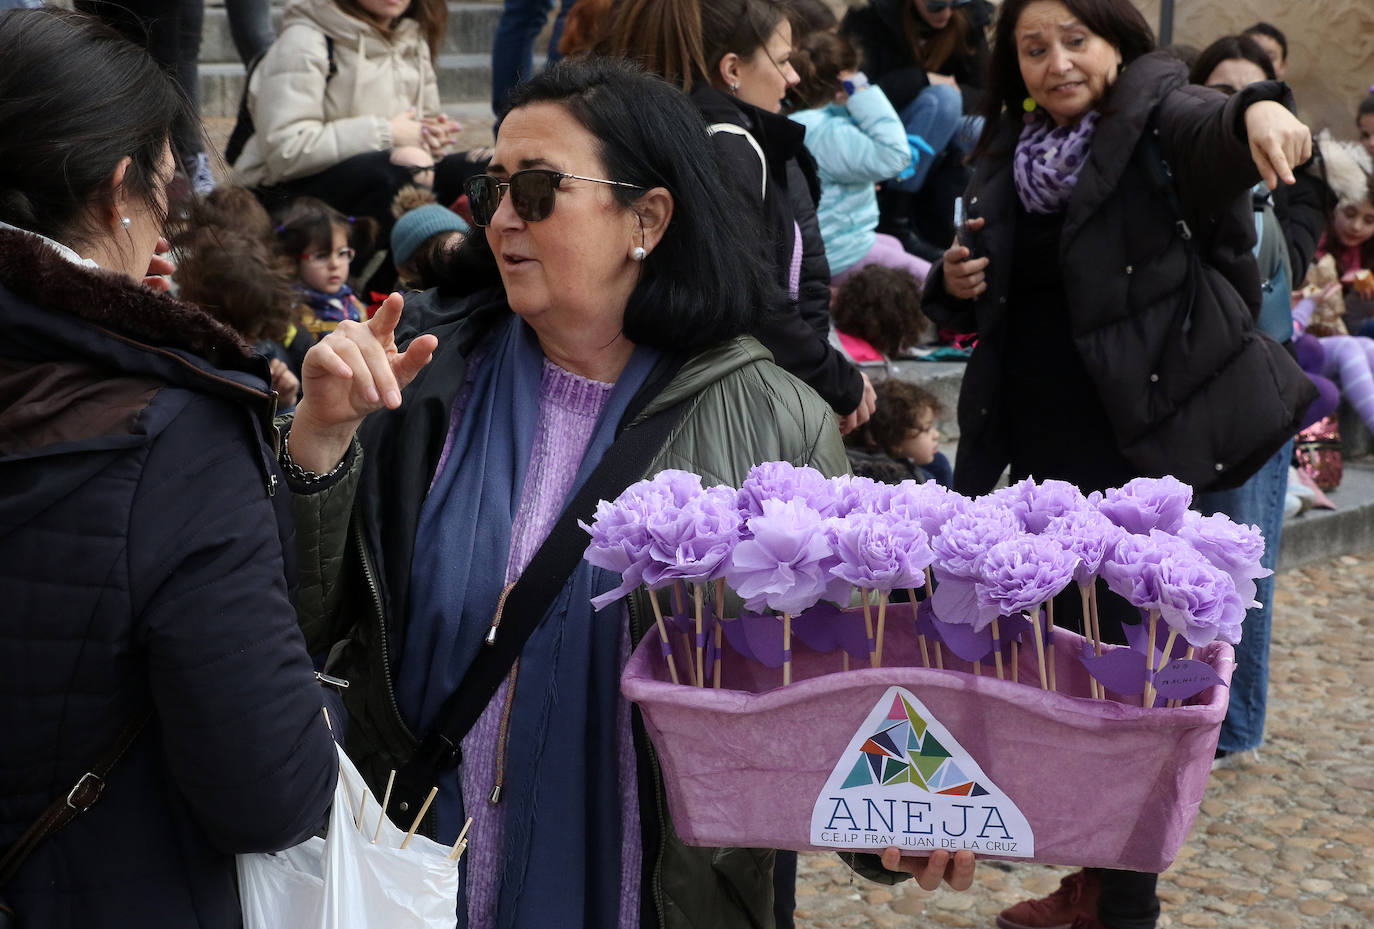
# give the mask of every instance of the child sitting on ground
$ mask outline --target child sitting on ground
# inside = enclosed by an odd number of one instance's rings
[[[437,203],[431,192],[417,187],[402,188],[393,201],[392,211],[396,219],[390,235],[390,246],[397,273],[399,288],[407,290],[422,290],[437,286],[440,278],[438,270],[444,260],[463,242],[470,228],[467,222],[452,210]]]
[[[875,412],[868,421],[845,437],[846,451],[854,474],[885,483],[896,484],[906,480],[934,480],[945,487],[951,485],[952,469],[947,457],[939,451],[940,434],[934,422],[944,407],[930,391],[909,382],[890,378],[874,384],[877,397]]]
[[[308,311],[305,315],[305,324],[316,336],[332,331],[343,320],[362,321],[365,308],[348,283],[348,276],[356,248],[370,249],[377,223],[365,217],[358,219],[345,216],[322,201],[311,197],[302,197],[293,202],[276,228],[278,252],[295,263],[298,290]]]
[[[924,341],[931,326],[921,309],[921,285],[909,271],[878,265],[870,265],[856,272],[841,284],[831,301],[831,313],[842,346],[856,362],[883,360],[882,356],[893,356]]]

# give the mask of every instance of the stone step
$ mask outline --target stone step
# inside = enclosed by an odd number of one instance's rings
[[[440,98],[446,105],[462,103],[480,103],[489,100],[491,82],[490,53],[474,54],[441,54],[438,64],[438,78]],[[236,117],[244,84],[245,72],[240,63],[226,62],[202,63],[199,68],[201,113],[204,118]]]
[[[490,54],[502,6],[494,3],[450,2],[446,37],[440,54]],[[199,57],[201,63],[239,63],[239,58],[232,40],[226,11],[222,5],[206,6]],[[274,26],[279,29],[282,13],[280,7],[273,10]]]

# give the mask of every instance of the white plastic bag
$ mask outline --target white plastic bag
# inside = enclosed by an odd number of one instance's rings
[[[245,929],[358,929],[383,926],[389,929],[454,929],[460,875],[457,863],[449,859],[450,850],[416,833],[404,850],[400,848],[406,833],[384,818],[375,846],[371,841],[382,811],[380,800],[368,794],[361,829],[355,825],[364,789],[364,780],[340,748],[340,777],[335,793],[327,838],[314,837],[282,853],[239,855],[237,863]]]

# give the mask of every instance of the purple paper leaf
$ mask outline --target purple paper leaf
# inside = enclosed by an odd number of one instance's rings
[[[1146,667],[1144,658],[1139,652],[1129,648],[1115,648],[1105,652],[1101,657],[1079,657],[1091,675],[1110,690],[1123,695],[1139,695],[1144,693],[1146,680]]]
[[[938,638],[939,633],[934,623],[935,613],[932,600],[928,598],[920,602],[917,607],[915,621],[916,632],[921,635]]]
[[[1185,699],[1193,696],[1209,687],[1225,683],[1211,666],[1202,661],[1186,659],[1177,659],[1168,663],[1165,668],[1155,674],[1155,686],[1160,696],[1170,699]]]
[[[780,668],[784,662],[783,649],[782,621],[778,616],[751,614],[745,613],[735,620],[725,622],[726,634],[730,636],[732,625],[737,627],[736,634],[743,640],[744,648],[740,648],[735,637],[731,637],[731,644],[737,651],[750,657],[769,668]]]
[[[793,637],[815,651],[828,654],[840,648],[845,649],[851,656],[866,659],[869,653],[865,626],[861,611],[842,610],[830,604],[821,603],[792,618]],[[894,615],[902,605],[889,604],[887,619],[889,625],[896,619]]]
[[[970,662],[977,661],[989,654],[993,648],[993,641],[990,626],[976,632],[972,626],[960,623],[947,623],[941,620],[936,613],[932,611],[931,616],[933,629],[937,638],[959,657]]]

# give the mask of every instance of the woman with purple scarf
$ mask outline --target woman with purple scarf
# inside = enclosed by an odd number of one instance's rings
[[[1232,97],[1188,84],[1184,65],[1154,50],[1151,29],[1129,0],[1006,0],[995,29],[983,115],[986,121],[964,199],[970,219],[926,283],[924,310],[943,327],[979,333],[959,399],[960,442],[954,486],[968,495],[990,491],[1008,466],[1012,478],[1063,479],[1089,492],[1121,484],[1136,476],[1172,474],[1198,488],[1238,486],[1293,435],[1312,394],[1295,362],[1252,325],[1259,300],[1249,188],[1263,177],[1270,187],[1294,182],[1292,170],[1310,156],[1311,136],[1284,106],[1288,88],[1275,80],[1251,84]],[[1050,898],[1016,904],[997,917],[1001,929],[1152,929],[1160,914],[1154,874],[1102,871],[1074,872]],[[1139,618],[1122,609],[1112,618],[1104,607],[1104,636]],[[1056,613],[1072,626],[1078,612],[1068,603]]]

